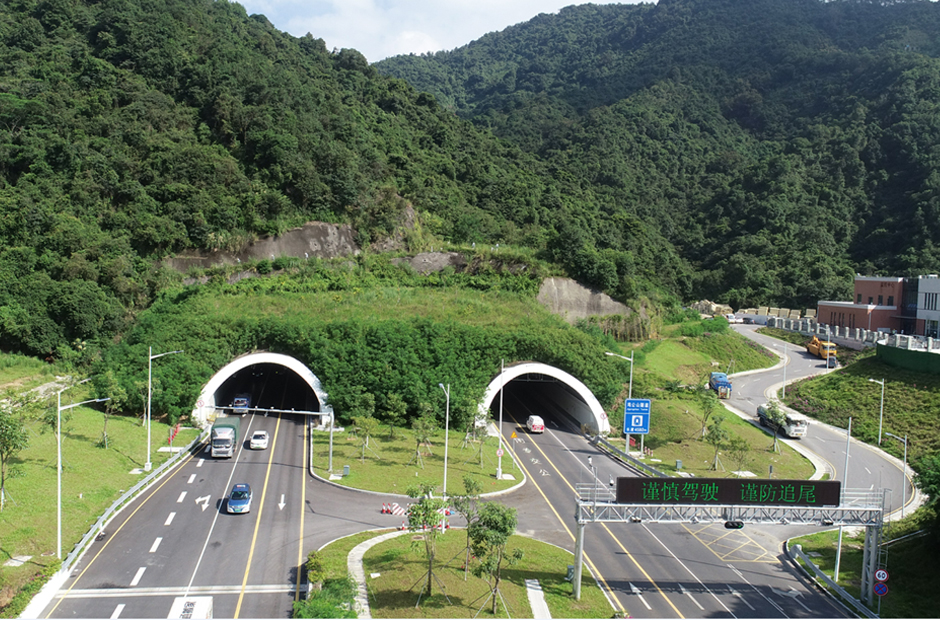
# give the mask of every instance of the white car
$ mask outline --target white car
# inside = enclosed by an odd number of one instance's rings
[[[544,433],[544,422],[540,416],[534,415],[530,415],[527,420],[526,425],[527,428],[530,433]]]
[[[250,440],[250,448],[263,450],[268,448],[269,437],[267,431],[259,430],[253,433]]]

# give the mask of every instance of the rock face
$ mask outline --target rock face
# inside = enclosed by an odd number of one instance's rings
[[[702,314],[711,315],[713,316],[718,315],[730,314],[734,312],[732,308],[728,305],[715,303],[708,300],[704,300],[690,305],[690,308]]]
[[[337,225],[320,222],[310,222],[299,228],[291,230],[277,237],[264,237],[239,252],[227,252],[223,251],[206,253],[200,252],[183,253],[166,261],[169,267],[184,272],[193,267],[205,268],[222,264],[231,264],[254,259],[268,259],[286,256],[301,258],[313,257],[330,258],[360,254],[360,249],[355,240],[355,232],[350,225]]]
[[[455,252],[427,252],[418,254],[411,259],[405,258],[397,258],[392,260],[392,263],[398,265],[403,263],[407,263],[417,272],[424,275],[440,271],[447,267],[453,267],[455,271],[460,272],[464,271],[467,267],[468,263],[462,254]]]
[[[552,312],[565,318],[568,322],[573,323],[580,319],[590,316],[627,315],[633,311],[625,305],[614,300],[606,294],[585,287],[573,280],[566,278],[546,278],[541,285],[537,300]]]

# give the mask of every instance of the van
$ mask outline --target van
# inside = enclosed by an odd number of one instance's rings
[[[544,433],[544,423],[543,419],[539,416],[535,415],[530,415],[527,420],[526,425],[527,428],[530,433]]]

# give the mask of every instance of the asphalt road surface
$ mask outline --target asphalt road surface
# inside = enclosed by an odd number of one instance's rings
[[[211,459],[203,446],[129,505],[106,528],[106,534],[93,544],[41,617],[56,618],[166,618],[175,596],[212,595],[216,617],[265,618],[290,617],[292,602],[299,597],[297,569],[309,551],[337,538],[360,531],[400,526],[401,517],[380,514],[381,504],[402,499],[346,489],[310,477],[305,470],[307,426],[301,415],[246,415],[242,423],[242,439],[258,428],[269,431],[270,449],[251,452],[245,442],[232,459]],[[589,524],[585,537],[585,561],[615,608],[641,618],[737,617],[774,618],[847,617],[848,613],[820,592],[783,556],[782,540],[813,529],[770,525],[729,531],[718,525],[629,524]],[[590,445],[563,411],[556,411],[552,396],[558,384],[514,382],[506,386],[502,433],[507,446],[516,456],[516,466],[503,458],[505,472],[528,478],[525,484],[500,500],[518,509],[520,532],[574,551],[576,489],[579,484],[608,484],[617,477],[636,475],[633,470]],[[822,371],[821,362],[791,348],[788,366],[735,378],[731,406],[750,417],[787,373],[788,380]],[[850,451],[850,487],[863,489],[902,484],[901,468],[877,451],[853,442]],[[834,477],[844,479],[845,432],[814,423],[801,444],[817,452]],[[251,513],[228,515],[225,499],[234,483],[249,483],[254,491]],[[529,435],[523,421],[534,411],[546,420],[545,434]],[[757,340],[764,339],[744,325],[740,331]],[[901,493],[893,492],[892,506],[900,507]]]

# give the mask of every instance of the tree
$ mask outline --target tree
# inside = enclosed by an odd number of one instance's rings
[[[478,504],[482,490],[482,485],[475,477],[469,474],[464,474],[463,481],[465,490],[464,494],[451,496],[451,502],[454,512],[461,516],[467,524],[466,535],[465,560],[465,582],[467,579],[469,568],[471,549],[472,549],[469,526],[476,521],[478,514]]]
[[[707,387],[703,387],[699,389],[697,394],[700,407],[701,433],[701,438],[705,438],[708,421],[715,411],[718,405],[718,398],[715,391]]]
[[[743,438],[738,436],[732,436],[727,444],[727,450],[735,464],[738,471],[744,471],[750,463],[751,458],[750,450],[751,450],[749,442]]]
[[[370,439],[378,431],[379,422],[374,418],[367,416],[359,416],[353,418],[358,444],[361,450],[361,462],[364,462],[364,458],[366,450],[370,451],[378,458],[378,454],[370,447]]]
[[[782,411],[777,401],[773,400],[767,406],[767,418],[769,423],[773,430],[773,439],[772,448],[774,452],[779,452],[778,439],[778,431],[786,422],[786,413]]]
[[[408,526],[410,531],[422,533],[421,541],[415,541],[416,545],[422,544],[426,555],[428,570],[419,580],[427,577],[426,587],[424,593],[425,597],[431,595],[433,579],[437,579],[439,586],[447,599],[443,585],[433,572],[434,562],[436,554],[436,542],[441,533],[438,528],[442,519],[442,511],[446,506],[444,499],[433,497],[434,483],[426,482],[421,482],[408,488],[407,495],[417,501],[412,503],[408,512]],[[421,594],[417,602],[420,604]]]
[[[384,411],[384,421],[388,424],[389,432],[388,439],[394,439],[395,435],[395,427],[403,424],[406,418],[407,410],[407,404],[402,396],[396,393],[392,393],[387,395]]]
[[[499,590],[503,562],[511,566],[523,557],[522,551],[518,549],[508,552],[506,548],[510,537],[515,533],[517,522],[517,510],[496,502],[488,502],[480,507],[477,518],[468,528],[474,555],[480,559],[480,565],[475,569],[475,573],[481,576],[485,575],[490,580],[490,594],[487,600],[492,599],[491,614],[496,615],[498,602],[503,601],[504,609],[506,605]]]
[[[411,462],[417,462],[423,468],[423,461],[421,453],[421,446],[424,445],[430,449],[430,437],[434,434],[437,429],[437,424],[432,414],[427,414],[412,420],[412,428],[414,432],[416,444],[415,455]]]
[[[723,426],[725,419],[724,415],[719,414],[714,417],[713,423],[709,425],[707,433],[705,437],[705,441],[714,447],[714,455],[713,462],[709,469],[716,470],[720,467],[719,452],[728,440],[729,436],[729,432]]]
[[[7,391],[0,407],[0,512],[4,508],[6,496],[5,484],[8,477],[16,476],[16,470],[12,468],[11,461],[18,453],[28,447],[29,437],[22,410],[24,399]]]
[[[111,399],[104,402],[104,422],[103,429],[99,444],[107,449],[109,447],[107,429],[109,419],[113,413],[120,409],[120,404],[126,402],[126,392],[119,382],[113,370],[109,369],[101,374],[96,376],[95,385],[97,393],[105,395]]]
[[[920,459],[917,465],[914,481],[917,487],[927,495],[931,503],[935,503],[940,497],[940,454],[930,454]]]

